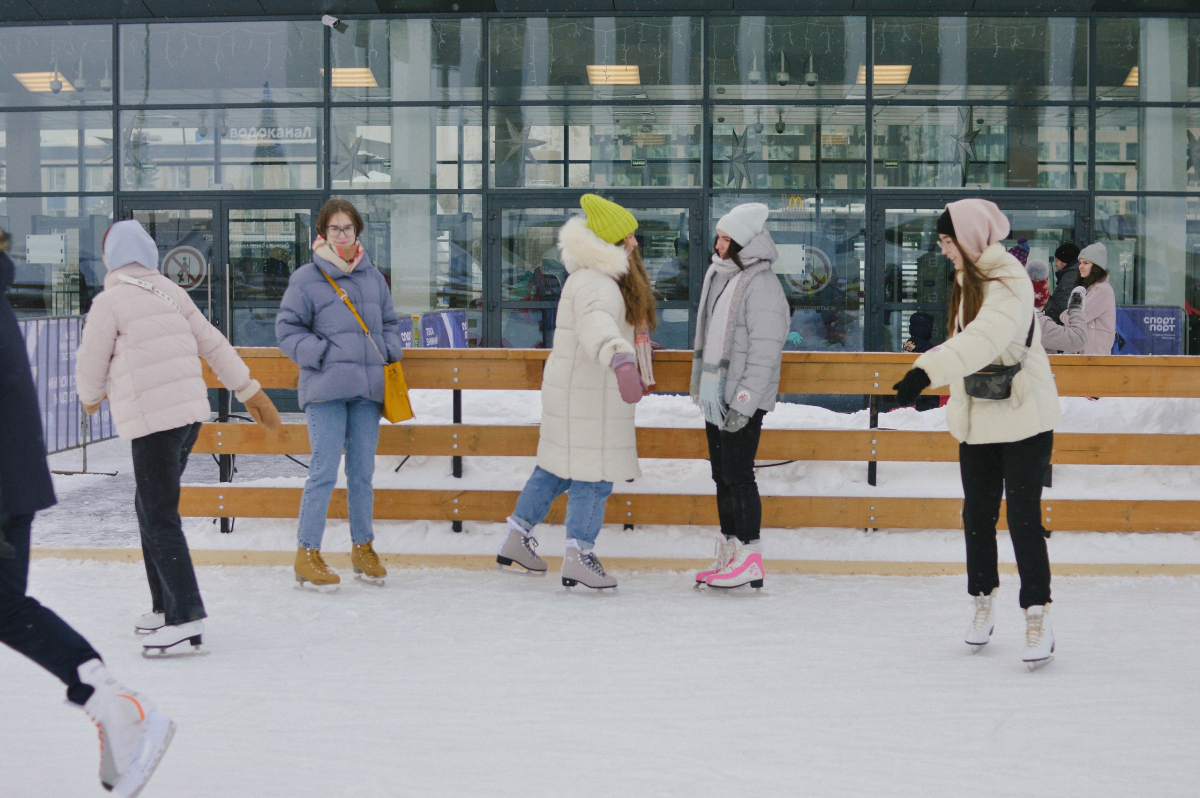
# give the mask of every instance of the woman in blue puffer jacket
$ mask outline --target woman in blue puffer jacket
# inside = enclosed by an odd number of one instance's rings
[[[316,226],[319,236],[313,244],[313,262],[299,268],[291,277],[276,319],[276,334],[281,350],[300,366],[299,403],[306,415],[312,452],[309,473],[301,502],[295,567],[297,583],[327,591],[336,589],[340,579],[323,561],[320,550],[331,495],[336,483],[343,449],[345,453],[353,569],[367,581],[380,585],[387,573],[373,549],[373,495],[372,482],[384,391],[384,364],[402,359],[399,323],[388,285],[358,241],[365,225],[354,205],[345,199],[331,199],[321,209]],[[338,289],[353,306],[372,333],[369,339]]]

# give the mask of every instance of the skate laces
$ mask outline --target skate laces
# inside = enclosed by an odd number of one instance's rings
[[[1026,644],[1026,648],[1036,648],[1040,646],[1044,637],[1044,614],[1042,615],[1027,615]]]
[[[534,549],[539,545],[536,538],[529,534],[524,534],[522,542],[524,547],[529,554],[536,557],[537,555]]]
[[[990,596],[974,596],[973,599],[975,606],[975,613],[971,628],[976,631],[982,631],[987,627],[991,612],[991,605]]]
[[[720,571],[730,564],[733,554],[733,547],[728,540],[718,540],[715,547],[714,561],[710,567],[710,570]]]
[[[366,564],[373,567],[380,565],[379,558],[372,545],[368,543],[358,547],[359,556],[364,560]]]
[[[593,554],[589,552],[581,555],[581,561],[587,568],[601,577],[607,576],[598,558]]]

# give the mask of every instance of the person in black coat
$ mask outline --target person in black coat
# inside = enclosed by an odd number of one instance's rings
[[[52,673],[66,685],[68,701],[83,708],[111,741],[118,740],[127,754],[105,758],[100,781],[110,790],[117,786],[123,795],[152,774],[129,766],[137,745],[155,748],[140,714],[156,713],[152,704],[112,679],[95,649],[57,614],[26,594],[29,566],[31,527],[34,514],[57,503],[47,462],[40,413],[25,343],[7,293],[15,278],[15,266],[7,254],[9,235],[0,229],[0,532],[10,550],[0,561],[0,641]],[[136,714],[131,715],[130,706],[136,705]]]
[[[1043,312],[1056,322],[1063,324],[1064,320],[1060,319],[1061,314],[1066,310],[1073,290],[1080,282],[1078,257],[1081,249],[1071,243],[1063,243],[1054,252],[1056,273],[1055,278],[1055,289]]]
[[[923,312],[916,312],[909,318],[909,330],[910,336],[903,346],[903,351],[921,354],[933,348],[932,339],[934,319],[930,314]],[[934,395],[922,395],[917,398],[914,406],[917,411],[924,411],[939,408],[939,398]]]

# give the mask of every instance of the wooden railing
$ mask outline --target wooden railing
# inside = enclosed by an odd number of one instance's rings
[[[962,500],[930,498],[763,496],[765,527],[960,528]],[[870,429],[866,430],[763,430],[759,452],[761,460],[956,462],[958,445],[947,433]],[[1170,357],[1055,356],[1050,359],[1062,396],[1200,397],[1200,358]],[[547,353],[543,350],[406,350],[405,373],[411,388],[538,390]],[[913,355],[870,353],[784,353],[780,393],[887,395],[914,360]],[[406,424],[382,427],[378,451],[380,455],[477,456],[534,456],[539,428],[528,426]],[[1048,529],[1112,531],[1192,531],[1200,528],[1200,501],[1061,500],[1044,502],[1044,522]],[[1097,465],[1200,465],[1200,435],[1090,434],[1059,433],[1055,437],[1054,463]],[[516,491],[378,489],[374,494],[377,519],[501,521],[513,510]],[[241,487],[226,483],[215,486],[187,486],[182,492],[180,510],[184,516],[225,517],[296,517],[301,489]],[[606,523],[667,524],[717,524],[713,495],[617,493],[608,500]],[[205,424],[194,452],[218,454],[305,454],[310,452],[306,426],[293,423],[274,433],[246,424]],[[707,449],[703,429],[638,428],[639,457],[654,459],[706,459]],[[276,349],[241,349],[255,377],[267,388],[296,388],[299,369]],[[664,351],[655,354],[655,372],[661,392],[687,391],[692,355],[690,351]],[[335,491],[330,517],[346,518],[345,491]],[[560,498],[548,520],[562,521],[565,501]],[[211,388],[221,386],[206,366],[206,378]]]

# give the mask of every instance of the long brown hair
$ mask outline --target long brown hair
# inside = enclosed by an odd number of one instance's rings
[[[960,303],[962,307],[962,327],[964,328],[976,318],[983,303],[985,283],[1000,279],[995,277],[987,277],[977,265],[966,253],[962,246],[954,236],[950,236],[962,259],[963,264],[961,282],[954,276],[950,300],[947,324],[948,337],[952,337],[960,330],[957,326]]]
[[[1094,262],[1088,276],[1080,279],[1078,284],[1086,288],[1103,281],[1108,278],[1108,271]]]
[[[640,247],[628,253],[629,270],[617,281],[626,306],[626,321],[636,329],[644,322],[648,325],[650,331],[655,331],[657,323],[654,292],[640,253]]]

